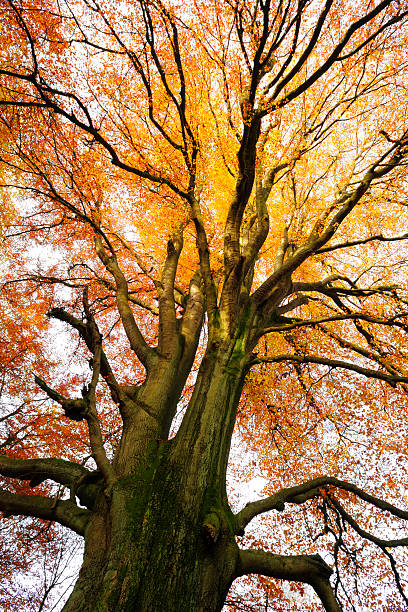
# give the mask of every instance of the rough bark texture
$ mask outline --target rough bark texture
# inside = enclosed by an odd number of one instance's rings
[[[94,514],[86,530],[84,563],[75,589],[65,607],[65,611],[122,610],[148,611],[155,610],[221,610],[232,581],[236,577],[239,553],[234,534],[234,517],[229,508],[224,487],[229,445],[242,382],[244,359],[231,350],[204,360],[193,397],[183,424],[175,440],[151,440],[145,445],[143,454],[136,459],[133,446],[127,461],[122,448],[119,452],[121,474],[109,490],[99,488],[95,501]],[[128,438],[122,443],[129,447]]]

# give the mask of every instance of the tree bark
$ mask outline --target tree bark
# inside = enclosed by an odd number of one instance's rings
[[[127,469],[124,448],[120,449],[120,461],[116,465],[122,472],[110,489],[98,488],[92,517],[86,530],[84,561],[77,584],[65,607],[65,612],[111,611],[153,611],[216,611],[222,609],[229,588],[237,573],[239,553],[234,534],[234,517],[228,505],[225,489],[225,477],[231,436],[244,375],[247,358],[229,346],[204,360],[197,379],[196,388],[177,436],[171,440],[151,439],[144,448],[144,455],[135,460],[134,449],[127,441],[125,446],[131,454],[128,458],[133,469]],[[88,486],[85,482],[77,493],[85,498]]]

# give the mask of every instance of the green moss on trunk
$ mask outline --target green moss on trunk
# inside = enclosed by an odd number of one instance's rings
[[[91,526],[87,539],[93,544],[87,546],[83,571],[73,594],[65,608],[65,612],[118,612],[152,612],[156,610],[163,612],[216,612],[222,609],[226,594],[237,572],[238,551],[233,532],[234,521],[226,499],[225,480],[229,447],[247,359],[242,341],[234,341],[230,347],[217,348],[211,360],[204,360],[197,379],[196,387],[181,428],[173,440],[165,442],[156,439],[145,442],[142,457],[130,457],[132,471],[128,470],[123,449],[120,464],[125,472],[112,487],[108,500],[100,508],[100,521]],[[98,558],[97,575],[92,570],[94,556]]]

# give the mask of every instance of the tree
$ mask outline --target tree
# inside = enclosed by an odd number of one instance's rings
[[[221,610],[234,579],[255,574],[312,587],[325,610],[334,611],[350,605],[352,588],[342,572],[350,566],[380,568],[385,585],[394,576],[396,605],[408,604],[394,549],[408,545],[398,533],[408,514],[399,501],[407,481],[404,406],[408,381],[405,341],[407,314],[405,239],[407,154],[407,4],[403,1],[229,0],[185,3],[133,0],[116,4],[103,0],[2,0],[1,135],[3,206],[17,209],[4,217],[5,244],[3,299],[2,381],[9,425],[0,461],[4,483],[0,503],[4,518],[21,515],[59,523],[85,537],[84,559],[79,578],[64,610]],[[226,479],[232,436],[238,421],[241,447],[259,451],[259,460],[270,480],[270,494],[233,513],[227,498]],[[245,546],[244,531],[256,516],[289,510],[291,518],[284,542],[290,554],[264,549],[254,539]],[[78,343],[73,364],[49,350],[50,339],[65,328]],[[313,526],[310,540],[295,541],[305,513]],[[278,602],[284,592],[272,582],[267,593]],[[332,556],[324,558],[315,551],[322,541]],[[378,547],[383,561],[374,560],[371,544]],[[330,583],[334,564],[341,581]],[[77,365],[89,361],[89,375]]]

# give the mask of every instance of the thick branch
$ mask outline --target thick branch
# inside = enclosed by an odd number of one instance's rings
[[[319,555],[305,555],[287,556],[274,554],[259,550],[240,550],[240,560],[239,575],[243,575],[255,573],[269,576],[273,578],[294,581],[304,582],[312,586],[320,598],[327,612],[340,612],[341,609],[335,598],[333,591],[330,586],[329,579],[332,573],[332,570]]]
[[[106,268],[112,275],[115,281],[117,293],[117,305],[123,326],[131,347],[144,366],[149,369],[155,356],[153,349],[147,344],[136,322],[132,311],[129,304],[128,288],[128,284],[123,273],[118,264],[115,253],[108,255],[104,247],[100,236],[96,234],[95,241],[96,250],[99,258]]]
[[[183,246],[183,225],[181,225],[175,230],[173,235],[169,240],[167,246],[167,256],[163,268],[160,285],[158,286],[159,302],[159,328],[158,349],[161,354],[170,354],[175,350],[176,346],[177,327],[174,294],[174,287],[179,259]]]
[[[320,494],[319,490],[324,487],[331,486],[347,491],[354,494],[361,499],[369,503],[382,510],[386,511],[399,518],[408,519],[408,511],[399,508],[377,497],[365,492],[364,490],[353,484],[339,479],[335,477],[326,476],[322,476],[292,487],[282,489],[276,493],[266,498],[247,504],[235,517],[236,526],[235,533],[241,532],[252,519],[260,514],[273,510],[283,511],[285,503],[300,504]]]
[[[31,459],[17,459],[0,455],[0,473],[4,476],[30,481],[30,486],[34,487],[48,479],[63,485],[72,485],[81,478],[85,477],[89,472],[86,468],[76,463],[57,458]]]
[[[217,292],[213,276],[211,269],[208,240],[201,212],[199,200],[191,196],[190,201],[192,213],[191,214],[194,224],[196,232],[196,240],[199,257],[201,275],[204,285],[206,300],[206,305],[210,322],[215,314],[217,307]]]
[[[287,167],[288,163],[282,163],[269,169],[263,178],[257,180],[255,200],[256,208],[256,220],[253,227],[248,233],[248,240],[244,252],[244,257],[245,261],[243,273],[245,275],[256,259],[262,246],[267,238],[269,230],[269,216],[268,209],[266,204],[270,193],[275,182],[276,177],[281,171]]]
[[[332,588],[329,580],[321,577],[315,577],[310,583],[320,600],[324,607],[324,610],[328,612],[341,612],[342,608],[336,598],[333,588]]]
[[[65,412],[65,416],[70,419],[76,421],[80,421],[86,418],[86,415],[88,408],[87,404],[84,398],[67,398],[48,386],[46,382],[36,375],[34,378],[36,383],[48,396],[50,398],[60,404]]]
[[[190,282],[188,297],[187,302],[181,324],[180,331],[185,341],[186,347],[191,355],[195,352],[202,324],[204,311],[204,299],[202,289],[202,282],[201,275],[197,272],[192,278]]]
[[[306,363],[312,363],[327,366],[331,368],[340,368],[355,372],[369,378],[374,378],[385,381],[394,386],[397,383],[408,383],[408,377],[404,376],[387,374],[387,373],[364,367],[345,361],[307,355],[297,354],[281,354],[273,357],[265,358],[257,358],[252,361],[251,365],[262,363],[277,363],[285,361],[290,361],[303,364]]]
[[[243,215],[254,184],[255,172],[256,148],[260,132],[260,121],[257,117],[253,117],[249,120],[245,120],[244,132],[240,148],[237,155],[239,166],[239,173],[236,182],[234,195],[229,209],[224,231],[224,263],[228,274],[229,270],[238,264],[240,256],[240,231]]]
[[[57,500],[35,495],[34,496],[14,494],[0,489],[0,509],[5,516],[16,515],[30,516],[50,521],[55,521],[69,528],[79,534],[84,535],[87,524],[91,514],[90,511],[80,508],[71,500]]]

